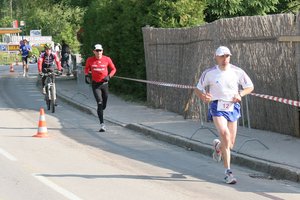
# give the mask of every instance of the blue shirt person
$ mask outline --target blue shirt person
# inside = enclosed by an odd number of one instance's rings
[[[23,68],[23,77],[28,77],[28,69],[29,71],[28,62],[29,53],[31,50],[31,46],[29,45],[27,40],[25,38],[24,40],[20,42],[20,50],[22,58]]]

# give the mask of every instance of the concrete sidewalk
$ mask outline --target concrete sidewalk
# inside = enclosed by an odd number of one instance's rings
[[[104,113],[105,120],[118,124],[125,127],[151,136],[157,139],[195,151],[206,155],[211,156],[212,152],[212,143],[213,139],[217,138],[217,133],[212,123],[201,123],[195,120],[187,120],[178,114],[159,109],[154,109],[135,103],[125,101],[115,95],[110,94],[107,107]],[[235,146],[232,152],[232,163],[270,174],[273,178],[290,180],[296,182],[300,182],[300,156],[297,155],[300,150],[300,139],[293,137],[276,133],[241,127],[238,127],[238,133]],[[96,116],[96,103],[90,87],[78,79],[60,77],[57,81],[57,94],[59,98],[86,112],[90,113]]]

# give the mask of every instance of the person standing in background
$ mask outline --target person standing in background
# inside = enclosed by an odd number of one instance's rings
[[[68,77],[71,74],[70,69],[69,62],[71,51],[69,45],[63,40],[62,39],[61,55],[61,65],[67,72]]]
[[[104,123],[103,111],[105,110],[107,104],[108,94],[108,81],[109,81],[111,77],[113,77],[116,72],[116,70],[115,66],[110,57],[106,56],[103,55],[103,49],[101,44],[95,44],[93,50],[94,56],[87,58],[85,66],[85,82],[88,84],[92,84],[92,88],[95,99],[97,103],[97,112],[100,123],[100,128],[99,132],[105,132],[106,130]],[[90,76],[91,74],[91,78],[90,80]]]
[[[220,138],[213,141],[213,159],[219,162],[223,159],[223,163],[225,170],[225,182],[229,184],[235,184],[237,181],[232,172],[230,167],[231,157],[231,150],[233,147],[235,142],[237,131],[237,121],[241,115],[240,114],[240,105],[239,103],[242,99],[242,97],[252,92],[254,88],[253,84],[251,80],[244,70],[231,64],[230,61],[231,52],[226,46],[221,46],[216,50],[215,55],[216,65],[204,71],[201,76],[195,90],[196,95],[205,103],[209,103],[208,118],[209,120],[213,120],[215,126],[219,134]],[[243,90],[238,90],[240,85]]]
[[[59,43],[57,43],[54,48],[54,51],[57,55],[60,60],[61,58],[61,47]]]

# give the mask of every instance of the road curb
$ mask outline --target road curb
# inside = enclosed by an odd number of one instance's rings
[[[125,124],[110,118],[106,118],[105,120],[143,134],[147,136],[151,136],[152,138],[172,144],[186,149],[190,151],[194,151],[203,154],[207,156],[211,156],[213,151],[211,146],[206,144],[199,141],[194,141],[189,139],[172,133],[166,132],[159,130],[137,123]],[[273,177],[271,178],[289,180],[295,182],[300,182],[300,170],[296,168],[272,162],[258,158],[256,158],[243,154],[232,151],[232,156],[231,160],[233,164],[236,164],[254,170],[269,174]],[[93,115],[97,117],[97,113],[96,113],[94,108],[88,106],[83,104],[60,93],[57,93],[58,98],[67,103],[82,111]]]
[[[254,158],[249,156],[234,152],[232,152],[232,163],[254,170],[269,174],[273,177],[271,178],[289,180],[295,182],[300,182],[300,170],[296,168],[291,167],[276,163],[274,163],[257,158]],[[135,123],[126,125],[126,128],[142,133],[147,136],[150,136],[156,139],[175,145],[182,147],[188,150],[191,150],[211,157],[213,151],[211,146],[200,142],[192,141],[190,139],[170,133],[166,133],[140,124]]]

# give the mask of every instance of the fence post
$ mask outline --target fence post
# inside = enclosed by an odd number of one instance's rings
[[[204,126],[204,122],[203,115],[205,113],[205,109],[206,105],[205,103],[199,100],[198,99],[199,105],[199,111],[200,115],[199,117],[200,123],[200,127],[194,131],[190,138],[191,140],[195,134],[200,130],[206,129],[207,130],[211,132],[209,133],[211,133],[216,137],[218,137],[218,134],[215,132],[218,131],[214,128],[208,127],[209,126]]]
[[[245,96],[246,108],[247,122],[248,127],[250,130],[251,126],[250,119],[249,108],[248,95]]]

